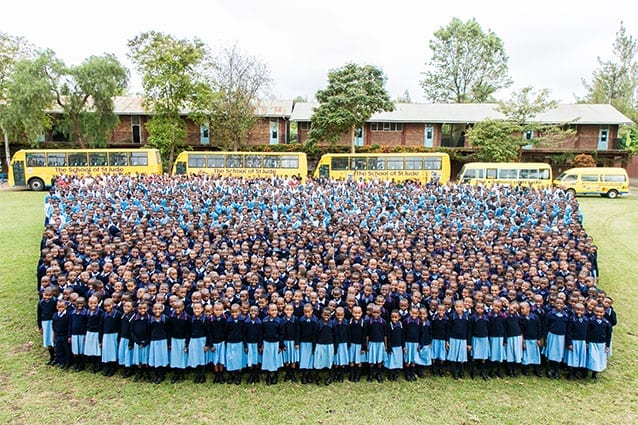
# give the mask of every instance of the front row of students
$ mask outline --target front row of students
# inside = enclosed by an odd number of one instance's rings
[[[249,384],[259,382],[261,372],[265,372],[267,385],[277,384],[279,370],[285,370],[284,380],[295,381],[297,369],[302,383],[342,381],[348,372],[350,381],[357,382],[366,369],[368,381],[383,381],[383,368],[387,369],[389,380],[396,380],[401,370],[409,382],[422,375],[425,367],[431,367],[432,375],[443,376],[445,365],[449,365],[453,378],[463,378],[468,362],[471,377],[503,376],[503,365],[510,376],[515,376],[520,369],[527,376],[529,366],[540,377],[541,349],[548,362],[547,377],[558,378],[560,364],[565,363],[569,369],[569,378],[591,369],[594,378],[605,369],[611,338],[611,325],[606,319],[604,306],[595,307],[593,318],[584,318],[584,307],[578,303],[569,316],[561,299],[556,300],[554,308],[544,315],[544,325],[527,303],[511,303],[507,312],[502,311],[501,301],[495,301],[488,315],[482,302],[478,303],[472,312],[466,312],[462,301],[458,301],[449,313],[442,304],[431,319],[426,308],[413,308],[403,320],[398,311],[392,311],[387,322],[381,316],[381,306],[372,306],[365,318],[360,307],[353,307],[350,319],[346,319],[344,308],[324,309],[318,319],[311,304],[304,306],[302,317],[295,316],[293,305],[286,305],[283,316],[272,303],[261,316],[258,306],[250,306],[247,317],[241,316],[239,304],[232,305],[227,317],[222,304],[216,304],[207,312],[201,303],[193,303],[191,315],[184,312],[184,302],[177,301],[170,310],[158,303],[151,307],[140,302],[135,310],[132,301],[123,302],[121,311],[107,298],[100,309],[97,297],[89,297],[87,309],[83,298],[78,298],[73,306],[54,298],[51,291],[45,290],[38,307],[38,323],[51,356],[48,364],[81,370],[89,359],[94,373],[102,369],[105,376],[112,376],[119,366],[124,368],[123,376],[162,382],[169,367],[173,372],[172,383],[183,381],[187,367],[194,371],[196,383],[206,382],[206,370],[212,370],[215,383],[242,383],[242,373],[247,372]]]

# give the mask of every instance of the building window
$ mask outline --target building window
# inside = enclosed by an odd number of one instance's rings
[[[371,122],[370,127],[371,131],[395,132],[399,132],[403,131],[403,123],[387,122]]]
[[[529,129],[527,130],[525,130],[523,134],[525,140],[532,140],[534,136],[533,130]]]
[[[142,140],[141,135],[141,123],[140,116],[134,115],[130,117],[132,118],[131,119],[132,142],[135,144],[140,144]]]
[[[298,123],[298,126],[301,131],[302,130],[306,131],[310,130],[311,126],[311,122],[309,121],[302,121]]]

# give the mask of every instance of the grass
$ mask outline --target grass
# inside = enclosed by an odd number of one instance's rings
[[[427,378],[411,384],[402,380],[382,384],[342,383],[326,387],[279,384],[275,386],[196,385],[191,382],[174,385],[167,383],[158,386],[115,377],[107,378],[85,372],[65,372],[44,366],[48,356],[35,326],[35,270],[42,227],[42,193],[0,191],[0,384],[0,423],[238,423],[416,423],[475,424],[509,423],[513,424],[576,423],[638,424],[638,362],[635,350],[638,345],[638,297],[632,295],[638,283],[635,274],[638,254],[638,197],[635,193],[624,199],[581,198],[586,228],[599,246],[602,288],[614,297],[619,320],[614,335],[614,354],[600,381],[575,382],[528,378],[477,381]]]

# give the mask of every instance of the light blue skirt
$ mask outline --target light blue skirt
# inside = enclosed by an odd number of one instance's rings
[[[121,338],[119,343],[118,352],[118,363],[120,366],[129,367],[133,364],[132,362],[133,354],[133,350],[128,348],[129,342],[129,338]]]
[[[403,350],[401,346],[397,346],[395,347],[391,347],[391,352],[386,354],[384,362],[384,367],[388,369],[403,369]]]
[[[71,351],[73,355],[83,355],[85,350],[85,335],[72,335],[71,338]]]
[[[282,354],[279,350],[279,341],[273,342],[264,341],[263,346],[262,364],[261,369],[266,371],[275,372],[283,366],[283,359]]]
[[[314,366],[314,359],[312,347],[312,342],[301,342],[299,352],[300,357],[299,368],[302,369],[312,369]]]
[[[506,351],[506,361],[512,363],[522,363],[522,335],[518,335],[520,336],[515,336],[507,337],[506,342],[507,340]]]
[[[447,360],[454,362],[461,362],[466,363],[468,358],[467,341],[466,339],[449,338],[449,348],[447,358]]]
[[[261,356],[259,352],[258,345],[257,343],[248,343],[247,345],[248,351],[246,355],[246,364],[248,367],[260,365],[261,361]]]
[[[565,335],[557,335],[549,332],[547,336],[547,340],[544,349],[544,353],[548,360],[551,361],[561,362],[564,358],[565,346]]]
[[[315,348],[314,359],[314,363],[313,368],[319,370],[325,368],[330,369],[333,364],[334,352],[334,348],[333,344],[316,344]]]
[[[46,348],[55,346],[54,345],[54,339],[52,325],[52,320],[45,320],[47,321],[42,321],[41,326],[42,324],[42,332],[43,346]]]
[[[417,362],[417,358],[419,357],[418,348],[418,343],[416,342],[406,342],[405,345],[406,351],[404,354],[404,362],[407,364],[416,364]]]
[[[186,369],[188,356],[185,350],[185,339],[171,338],[171,346],[169,362],[171,367],[178,369]]]
[[[572,340],[572,350],[565,349],[565,361],[567,366],[571,367],[580,368],[584,368],[588,366],[587,358],[587,354],[586,341],[582,340]]]
[[[101,356],[101,351],[99,343],[99,332],[87,332],[86,334],[84,348],[84,355],[91,356]]]
[[[102,362],[114,362],[118,360],[118,333],[108,333],[103,335],[102,341],[101,358]]]
[[[350,344],[349,351],[349,360],[354,364],[359,364],[367,362],[367,352],[361,353],[362,349],[362,344]]]
[[[607,366],[607,358],[608,356],[605,350],[605,343],[590,343],[588,348],[587,361],[587,368],[594,372],[601,372],[605,370]]]
[[[206,337],[200,337],[198,338],[191,338],[189,342],[188,349],[188,357],[187,355],[188,366],[192,368],[205,365],[206,363],[206,352],[203,350],[206,345]]]
[[[525,349],[523,350],[522,361],[521,363],[524,365],[538,365],[541,363],[540,354],[540,349],[538,345],[538,340],[534,339],[525,340]]]
[[[346,343],[340,343],[337,348],[337,352],[334,356],[334,364],[337,366],[345,366],[349,365],[349,359],[348,344]]]
[[[383,363],[385,358],[385,346],[383,342],[369,342],[368,347],[367,358],[369,363],[373,365]]]
[[[489,339],[488,337],[472,337],[472,358],[475,360],[485,360],[489,359],[490,348]]]
[[[168,340],[154,340],[150,342],[149,346],[148,363],[150,367],[163,367],[168,366],[169,362],[168,344]]]
[[[221,342],[212,344],[207,353],[207,363],[215,365],[225,365],[225,342],[223,341]]]
[[[237,371],[243,369],[246,365],[246,356],[242,342],[230,343],[226,342],[226,354],[225,358],[226,364],[226,369],[229,371]]]
[[[431,350],[432,354],[432,360],[446,360],[447,356],[447,351],[445,345],[446,340],[438,339],[433,339],[431,344],[432,348]]]
[[[282,353],[282,357],[284,364],[290,364],[295,363],[299,361],[299,349],[295,347],[295,340],[285,340],[284,343],[285,349]]]
[[[149,349],[149,345],[142,347],[138,344],[134,344],[133,352],[132,357],[132,365],[148,365]]]
[[[489,360],[495,362],[502,362],[506,360],[506,355],[504,343],[504,337],[489,337],[490,349],[490,353]]]
[[[432,346],[430,345],[426,345],[428,346],[423,346],[419,351],[418,356],[415,360],[417,365],[424,366],[431,366],[432,364]]]

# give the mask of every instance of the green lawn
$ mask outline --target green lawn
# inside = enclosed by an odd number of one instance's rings
[[[177,385],[137,383],[117,377],[107,378],[86,372],[64,372],[43,365],[48,357],[37,332],[35,321],[35,270],[42,227],[42,193],[0,191],[0,364],[0,423],[158,423],[362,423],[405,423],[490,424],[495,423],[530,424],[561,423],[638,424],[638,362],[635,350],[638,345],[638,298],[630,292],[637,287],[638,243],[638,194],[623,199],[581,198],[586,227],[599,247],[603,288],[614,297],[619,320],[614,336],[614,355],[599,382],[574,382],[521,377],[513,379],[480,381],[426,378],[415,383],[402,381],[381,384],[357,383],[340,383],[326,387],[280,384],[276,386],[195,385],[191,381]]]

